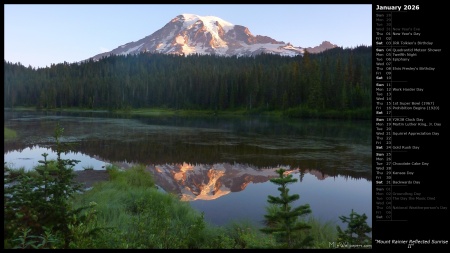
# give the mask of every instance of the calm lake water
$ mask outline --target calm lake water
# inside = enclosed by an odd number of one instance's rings
[[[250,221],[260,225],[264,214],[268,195],[279,196],[277,186],[268,180],[276,175],[275,170],[281,167],[289,169],[298,182],[288,185],[291,193],[299,193],[300,199],[292,205],[310,204],[313,216],[322,221],[330,221],[342,226],[338,216],[348,216],[352,210],[368,216],[367,223],[372,226],[372,130],[370,121],[303,120],[271,119],[264,117],[145,117],[131,117],[125,118],[106,112],[73,113],[61,112],[12,112],[5,110],[4,125],[16,131],[18,136],[15,140],[4,142],[4,161],[13,167],[30,169],[37,165],[44,152],[49,154],[48,158],[55,158],[53,133],[58,121],[65,131],[60,141],[72,144],[71,150],[63,158],[80,160],[74,170],[90,167],[99,170],[112,163],[127,168],[135,164],[143,164],[155,177],[157,184],[166,191],[175,193],[184,201],[189,201],[192,207],[205,213],[205,219],[214,224],[223,225],[231,221]]]

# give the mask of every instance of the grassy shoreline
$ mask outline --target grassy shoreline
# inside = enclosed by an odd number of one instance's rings
[[[361,108],[349,110],[320,110],[303,107],[292,108],[285,110],[274,110],[252,109],[250,110],[243,108],[231,110],[209,110],[181,109],[159,108],[139,108],[133,109],[129,108],[116,110],[80,108],[64,108],[46,109],[38,110],[34,107],[14,107],[13,111],[48,111],[53,112],[57,111],[64,112],[83,112],[104,113],[109,112],[120,115],[132,116],[132,115],[149,117],[168,116],[193,117],[237,117],[260,116],[275,118],[296,118],[335,119],[346,119],[371,120],[372,116],[372,108]],[[5,110],[11,110],[11,108],[5,108]]]
[[[5,141],[13,139],[17,137],[17,135],[16,131],[13,130],[4,126],[4,139]]]
[[[73,225],[72,230],[74,236],[71,241],[70,248],[127,249],[248,249],[280,248],[284,247],[276,241],[273,236],[262,233],[260,230],[264,225],[253,224],[250,220],[235,220],[221,226],[215,225],[206,221],[202,213],[190,206],[188,202],[182,201],[176,195],[160,191],[155,184],[153,175],[142,166],[138,165],[124,170],[115,166],[109,166],[105,169],[110,179],[94,183],[90,189],[74,196],[69,203],[75,209],[90,206],[84,212],[83,223]],[[335,221],[323,221],[311,215],[304,220],[311,228],[310,235],[315,239],[311,248],[318,249],[330,249],[329,242],[337,241],[338,235]],[[22,168],[16,169],[5,166],[11,178],[17,178],[22,175],[35,179],[41,176],[36,170],[27,171]],[[6,248],[12,248],[15,237],[7,237],[5,241]],[[56,233],[50,233],[49,238],[61,240]],[[94,231],[98,229],[99,233],[83,233],[83,231]],[[56,247],[58,241],[52,241],[49,245]],[[38,243],[40,239],[36,239],[33,243]],[[305,236],[300,233],[295,236]]]

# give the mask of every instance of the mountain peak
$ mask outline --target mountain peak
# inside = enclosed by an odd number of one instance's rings
[[[304,49],[311,53],[319,53],[325,51],[325,50],[333,48],[338,47],[337,45],[330,43],[332,42],[327,41],[323,41],[320,45],[312,48],[310,47]]]
[[[120,55],[137,54],[141,52],[151,52],[167,54],[189,55],[190,54],[211,54],[223,56],[246,56],[267,53],[289,56],[302,55],[305,50],[300,47],[296,47],[289,43],[278,41],[267,36],[258,35],[254,36],[247,27],[240,25],[235,25],[216,16],[202,16],[194,14],[185,13],[179,15],[174,18],[163,27],[152,34],[135,42],[127,43],[109,52],[98,54],[90,59],[97,60],[105,56],[114,55]],[[336,46],[325,40],[321,45],[308,51],[318,52]]]
[[[234,27],[234,24],[233,24],[215,16],[201,16],[194,14],[182,14],[172,19],[172,22],[181,21],[184,23],[184,27],[188,29],[193,25],[200,21],[210,30],[215,30],[217,26],[221,26],[225,31],[226,32]]]

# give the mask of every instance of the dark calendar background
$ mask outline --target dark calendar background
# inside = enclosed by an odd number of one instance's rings
[[[450,72],[448,61],[447,20],[448,12],[444,6],[434,3],[377,1],[373,5],[372,13],[373,17],[372,29],[373,53],[373,116],[372,120],[373,128],[372,150],[373,158],[373,249],[400,249],[435,250],[448,248],[449,232],[448,192],[450,183],[448,173],[450,168],[449,163],[448,121],[449,115],[447,104],[450,100],[446,91],[450,83],[448,76]]]

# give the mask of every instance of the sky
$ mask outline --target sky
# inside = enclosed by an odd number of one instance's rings
[[[50,65],[66,62],[71,63],[85,60],[100,53],[107,52],[127,43],[139,40],[154,33],[180,14],[195,14],[201,16],[216,16],[230,23],[247,27],[252,34],[267,36],[279,41],[289,42],[295,47],[312,47],[320,45],[325,40],[344,48],[351,48],[362,45],[372,45],[372,10],[371,4],[214,4],[78,4],[4,4],[4,60],[8,62],[19,63],[27,67],[40,68],[50,67]]]

